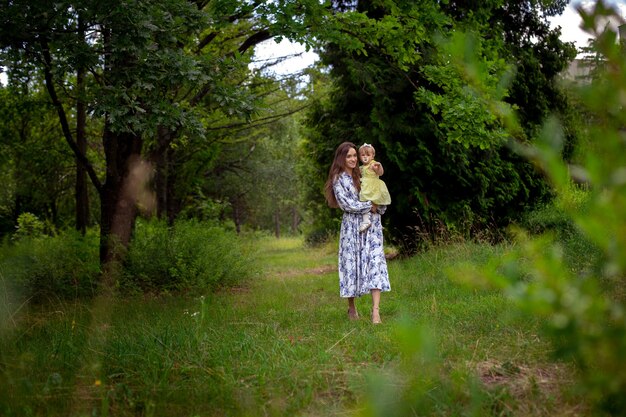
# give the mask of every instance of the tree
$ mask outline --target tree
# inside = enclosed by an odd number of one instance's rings
[[[120,260],[129,241],[137,212],[134,189],[137,185],[129,183],[136,167],[145,168],[141,158],[146,154],[156,163],[156,184],[160,213],[168,211],[173,218],[178,213],[183,196],[174,194],[179,168],[174,161],[182,161],[175,155],[188,138],[201,140],[205,137],[207,116],[217,111],[229,114],[240,112],[253,113],[245,88],[240,88],[245,79],[236,75],[246,73],[252,47],[259,42],[281,34],[296,38],[304,36],[305,21],[294,16],[322,6],[317,2],[283,3],[173,0],[105,3],[88,0],[50,2],[17,0],[4,4],[0,12],[0,45],[11,73],[39,69],[44,75],[46,89],[57,112],[65,140],[79,162],[86,171],[100,198],[101,261],[106,265]],[[80,141],[84,105],[103,123],[101,133],[105,167],[103,180],[84,150],[84,143]],[[76,102],[77,133],[71,127],[72,114],[65,105],[64,96],[67,92]],[[145,174],[139,181],[146,182]]]
[[[260,140],[253,156],[253,169],[250,183],[255,187],[249,195],[250,206],[254,208],[254,219],[251,225],[268,230],[272,230],[277,238],[287,230],[292,234],[297,233],[301,215],[299,210],[301,183],[303,179],[298,178],[297,171],[299,156],[299,146],[300,138],[298,122],[293,117],[283,119],[274,125],[269,134]]]
[[[580,48],[579,52],[583,55],[580,60],[580,66],[582,70],[582,74],[577,77],[576,81],[584,83],[590,83],[600,77],[606,69],[606,61],[602,55],[598,50],[596,38],[589,38],[587,46]]]
[[[12,59],[11,66],[17,68],[35,64],[42,71],[49,97],[57,112],[65,140],[89,175],[100,196],[101,259],[104,263],[120,258],[115,246],[119,243],[122,247],[127,246],[135,216],[135,202],[125,189],[125,183],[132,164],[140,159],[144,139],[163,118],[169,123],[179,122],[176,108],[164,105],[159,93],[189,75],[192,69],[178,46],[178,42],[197,28],[200,20],[196,7],[188,2],[147,2],[119,3],[105,6],[95,2],[58,2],[51,6],[46,2],[27,2],[15,1],[2,8],[3,29],[0,33],[0,44]],[[84,144],[79,142],[70,127],[70,118],[59,92],[63,92],[69,73],[79,73],[79,88],[73,87],[74,91],[79,91],[79,104],[83,107],[84,68],[89,68],[93,78],[91,96],[93,111],[104,119],[102,138],[106,164],[105,178],[102,182],[84,151]],[[83,130],[79,124],[79,140]],[[182,26],[179,19],[188,23]]]
[[[507,136],[497,118],[486,103],[467,89],[458,71],[450,65],[450,53],[442,45],[442,39],[449,39],[460,30],[472,32],[475,40],[473,45],[492,77],[485,80],[490,90],[506,97],[506,102],[522,109],[524,131],[520,133],[530,140],[535,136],[540,117],[555,107],[565,107],[566,103],[554,82],[556,76],[574,54],[573,47],[558,40],[558,31],[550,31],[545,16],[562,11],[565,2],[438,2],[425,0],[419,2],[359,3],[348,12],[336,13],[334,30],[326,39],[331,43],[319,52],[323,63],[329,66],[333,84],[329,100],[317,104],[309,115],[309,126],[319,131],[310,140],[325,165],[319,167],[317,177],[323,178],[334,147],[343,140],[373,143],[385,167],[385,178],[392,194],[393,202],[387,216],[394,237],[410,247],[423,236],[434,236],[441,227],[470,236],[489,225],[498,227],[507,224],[526,208],[548,196],[548,186],[528,163],[505,147]],[[509,90],[499,83],[502,75],[511,71],[510,63],[518,67]],[[338,2],[345,7],[349,2]]]
[[[305,105],[302,99],[292,97],[303,92],[284,86],[285,82],[256,76],[250,86],[250,92],[258,102],[256,115],[249,121],[244,117],[237,118],[214,115],[216,119],[207,135],[215,145],[203,148],[200,143],[191,141],[177,154],[187,161],[184,168],[176,173],[185,177],[180,182],[188,188],[182,191],[182,195],[192,196],[192,202],[183,211],[183,215],[206,216],[206,211],[222,218],[232,220],[238,233],[244,225],[254,228],[273,231],[279,236],[282,228],[289,228],[293,232],[298,226],[300,215],[298,208],[300,191],[295,170],[298,162],[298,144],[300,137],[297,114]],[[212,198],[218,205],[207,205],[205,199]]]

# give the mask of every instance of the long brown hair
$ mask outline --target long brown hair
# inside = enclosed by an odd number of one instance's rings
[[[352,147],[356,152],[357,148],[352,142],[344,142],[339,145],[335,152],[334,159],[329,170],[328,178],[326,182],[324,192],[327,203],[332,208],[338,208],[339,206],[334,193],[333,184],[341,172],[345,171],[347,154]],[[360,192],[360,169],[356,167],[352,171],[352,177],[355,188]]]

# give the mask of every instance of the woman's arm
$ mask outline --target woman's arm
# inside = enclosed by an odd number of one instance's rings
[[[333,188],[337,202],[340,208],[345,212],[351,213],[364,214],[370,211],[372,206],[372,203],[368,201],[363,202],[359,200],[350,183],[339,178],[333,183]],[[350,177],[347,181],[353,181]]]

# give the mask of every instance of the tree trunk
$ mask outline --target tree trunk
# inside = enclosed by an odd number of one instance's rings
[[[241,223],[242,223],[239,204],[238,205],[238,201],[234,201],[234,203],[231,199],[231,203],[233,212],[233,220],[235,224],[236,228],[236,233],[240,235],[241,229]]]
[[[296,236],[299,222],[299,216],[298,211],[296,206],[293,206],[292,209],[292,234]]]
[[[83,163],[76,157],[76,179],[75,184],[76,214],[76,229],[84,235],[88,224],[89,214],[89,205],[87,177],[87,172]],[[86,119],[86,107],[84,99],[84,69],[80,67],[77,71],[77,83],[78,97],[76,105],[76,143],[78,150],[82,155],[86,155],[87,147],[87,142],[85,133]]]
[[[275,237],[278,238],[280,238],[280,213],[278,209],[277,208],[274,212],[275,233]]]
[[[176,168],[174,160],[176,151],[169,147],[173,140],[177,135],[177,131],[161,126],[157,127],[157,144],[154,150],[150,154],[150,160],[154,163],[155,169],[154,190],[156,194],[156,209],[158,218],[162,219],[167,218],[168,224],[172,225],[182,209],[182,202],[176,192]]]
[[[138,185],[132,183],[130,173],[133,166],[141,161],[142,139],[136,135],[129,133],[114,133],[109,130],[106,121],[103,138],[106,161],[106,176],[101,195],[101,224],[100,247],[100,260],[105,269],[112,264],[118,264],[122,259],[130,241],[134,223],[137,216],[136,195],[133,191]]]
[[[119,266],[129,245],[133,228],[137,213],[136,198],[132,191],[134,184],[131,184],[129,173],[131,173],[132,165],[141,161],[142,140],[139,135],[127,132],[120,133],[111,131],[108,118],[105,118],[103,133],[103,146],[105,154],[106,168],[105,180],[100,189],[101,212],[100,231],[100,261],[103,268],[103,286],[105,291],[112,291],[117,275]],[[103,41],[105,53],[104,68],[104,74],[122,70],[115,68],[111,59],[111,30],[105,26],[103,30]]]
[[[179,196],[177,196],[175,185],[177,180],[173,163],[171,159],[172,155],[172,151],[171,150],[167,152],[167,173],[166,196],[167,201],[166,204],[166,208],[168,224],[172,226],[182,209],[182,202]]]
[[[161,126],[157,130],[157,143],[156,148],[151,155],[151,159],[155,165],[155,186],[157,209],[157,218],[162,219],[168,217],[169,219],[168,210],[169,166],[169,144],[171,136],[170,130]]]
[[[56,202],[56,200],[52,200],[50,203],[48,208],[49,212],[50,219],[52,220],[52,224],[58,224],[58,210]]]

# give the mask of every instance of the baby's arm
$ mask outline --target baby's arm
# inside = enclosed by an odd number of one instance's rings
[[[381,163],[377,162],[375,162],[371,164],[371,169],[377,174],[375,175],[381,176],[384,174],[384,170]]]

